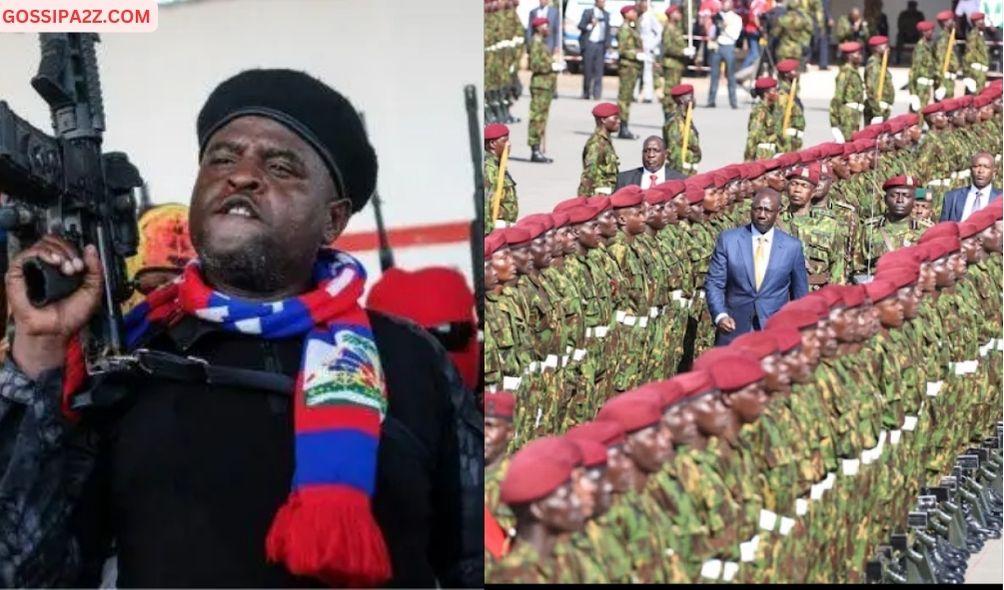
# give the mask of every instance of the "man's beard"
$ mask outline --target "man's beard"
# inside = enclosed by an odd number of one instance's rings
[[[281,271],[286,267],[285,260],[281,259],[282,248],[266,236],[251,237],[242,247],[226,252],[217,252],[208,247],[198,254],[204,274],[215,282],[249,293],[269,294],[277,291],[288,285],[287,277]]]

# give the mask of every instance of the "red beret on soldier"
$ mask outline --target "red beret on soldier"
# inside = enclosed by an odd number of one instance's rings
[[[506,125],[499,123],[493,123],[485,126],[483,133],[485,142],[486,141],[497,139],[501,137],[507,136],[511,133]]]
[[[603,118],[620,113],[619,107],[615,104],[607,102],[596,104],[596,106],[592,109],[592,116],[599,118]]]

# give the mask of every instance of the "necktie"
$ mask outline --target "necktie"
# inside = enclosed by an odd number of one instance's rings
[[[650,188],[656,184],[658,178],[657,174],[651,174],[650,177],[650,181],[649,188]]]
[[[982,202],[983,190],[981,189],[976,190],[976,195],[972,209],[970,214],[974,213],[980,210],[983,206]]]
[[[759,236],[757,239],[757,245],[755,253],[754,265],[755,275],[756,289],[759,290],[763,281],[766,270],[767,262],[767,239],[763,236]]]

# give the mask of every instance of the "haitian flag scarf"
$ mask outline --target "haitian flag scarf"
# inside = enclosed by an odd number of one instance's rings
[[[152,293],[125,317],[128,346],[133,349],[154,326],[170,326],[188,314],[220,325],[224,330],[275,339],[303,335],[305,342],[301,371],[296,380],[294,404],[295,466],[290,495],[274,517],[265,543],[268,560],[282,562],[292,574],[314,577],[334,586],[375,586],[390,579],[389,555],[381,532],[370,510],[376,475],[377,450],[386,404],[384,377],[366,313],[358,302],[365,284],[366,272],[356,259],[339,251],[324,249],[319,254],[313,272],[316,288],[299,296],[273,302],[246,301],[214,291],[203,282],[197,261],[188,265],[179,280]],[[79,345],[72,346],[64,383],[64,395],[78,389],[84,373]]]

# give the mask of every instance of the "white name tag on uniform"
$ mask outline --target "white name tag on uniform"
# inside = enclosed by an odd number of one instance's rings
[[[808,513],[809,503],[806,499],[802,498],[798,498],[795,502],[795,510],[797,516],[803,516]]]
[[[791,530],[794,526],[796,521],[791,518],[782,516],[780,520],[780,526],[779,531],[782,536],[787,536]]]
[[[701,573],[701,577],[713,580],[718,580],[721,576],[723,564],[721,560],[715,559],[706,561],[702,564]]]
[[[778,515],[772,511],[761,509],[759,517],[759,527],[768,531],[773,531],[778,519]]]
[[[894,430],[890,432],[890,443],[894,445],[898,445],[902,434],[901,430]]]
[[[521,378],[508,376],[503,376],[503,389],[507,391],[515,391],[519,386],[521,382]]]
[[[739,564],[735,562],[724,562],[722,576],[723,581],[729,582],[733,580],[739,569]]]
[[[926,389],[926,395],[929,396],[934,397],[938,395],[942,389],[943,383],[941,380],[936,382],[927,382]]]
[[[906,431],[911,432],[915,429],[919,418],[916,416],[908,416],[910,415],[904,417],[904,422],[902,426],[902,430]]]
[[[587,352],[586,349],[575,349],[573,353],[572,358],[576,361],[581,361],[585,357]]]
[[[846,459],[842,461],[842,469],[843,475],[848,476],[855,476],[858,474],[860,463],[859,459]]]

